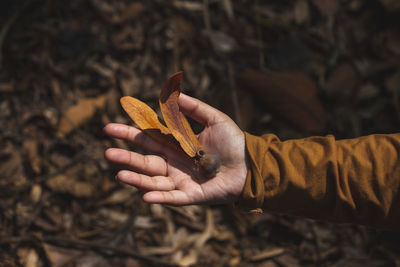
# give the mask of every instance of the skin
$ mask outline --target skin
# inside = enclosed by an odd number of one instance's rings
[[[144,155],[134,152],[116,148],[106,149],[105,158],[111,162],[125,165],[129,169],[119,171],[116,177],[119,181],[138,188],[146,192],[143,196],[143,201],[150,203],[158,203],[174,205],[209,204],[233,203],[242,192],[249,166],[246,162],[245,141],[244,133],[240,129],[227,115],[212,107],[194,98],[181,94],[179,98],[179,104],[181,112],[197,121],[205,126],[204,130],[197,136],[205,152],[217,155],[221,158],[221,166],[218,173],[213,178],[207,179],[201,178],[194,169],[193,160],[189,159],[183,152],[173,149],[154,140],[137,128],[121,124],[111,123],[105,126],[104,130],[107,135],[127,141],[138,147],[146,150],[156,155]]]

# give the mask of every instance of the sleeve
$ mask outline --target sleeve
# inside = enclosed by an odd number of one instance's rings
[[[313,137],[295,140],[281,141],[273,134],[268,134],[260,137],[245,133],[246,139],[246,147],[250,164],[245,186],[238,202],[238,206],[245,209],[261,209],[275,212],[345,223],[354,223],[400,231],[400,164],[399,160],[400,142],[400,134],[391,134],[373,135],[352,139],[336,141],[333,136],[319,137]]]

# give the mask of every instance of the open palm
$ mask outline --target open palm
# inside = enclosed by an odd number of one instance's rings
[[[199,140],[205,152],[219,156],[221,160],[221,166],[219,172],[213,178],[207,179],[200,177],[194,169],[193,161],[188,158],[182,151],[178,151],[156,141],[137,128],[121,124],[110,123],[104,129],[108,135],[128,141],[150,152],[163,155],[163,157],[156,155],[145,155],[121,149],[111,148],[106,151],[105,156],[107,160],[125,165],[131,170],[122,170],[117,174],[117,178],[124,183],[137,187],[148,192],[143,195],[143,200],[150,203],[162,203],[176,205],[182,205],[206,203],[225,203],[232,202],[240,195],[245,182],[247,171],[244,134],[232,120],[225,114],[198,100],[181,93],[179,100],[180,111],[206,126],[199,136]]]

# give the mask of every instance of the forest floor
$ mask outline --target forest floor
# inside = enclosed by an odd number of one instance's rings
[[[0,8],[0,266],[218,266],[400,266],[400,234],[354,225],[342,225],[268,213],[248,215],[226,206],[194,206],[178,207],[144,204],[139,190],[115,182],[114,176],[122,167],[108,163],[103,156],[106,148],[117,147],[138,150],[127,143],[107,137],[101,129],[109,122],[132,124],[119,105],[119,97],[127,95],[138,97],[159,112],[158,98],[163,82],[174,72],[183,70],[183,91],[229,114],[242,129],[254,134],[273,133],[283,139],[332,134],[339,138],[350,138],[373,133],[392,133],[400,131],[400,2],[395,0],[305,0],[287,1],[175,0],[171,1],[85,0],[56,1],[48,0],[1,0]],[[202,126],[192,123],[196,132],[200,131]]]

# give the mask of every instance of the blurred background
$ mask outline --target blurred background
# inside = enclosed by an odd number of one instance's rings
[[[183,70],[183,91],[229,114],[242,129],[254,134],[275,133],[282,139],[331,134],[340,139],[376,133],[398,133],[400,122],[400,2],[395,0],[311,0],[281,1],[241,0],[145,1],[123,0],[1,0],[0,7],[0,266],[230,266],[400,266],[400,234],[352,225],[341,225],[267,213],[248,216],[226,206],[205,207],[201,206],[176,207],[144,204],[141,200],[141,192],[114,181],[114,176],[122,166],[111,165],[102,158],[105,148],[116,147],[138,150],[127,143],[106,137],[101,129],[109,122],[131,123],[120,107],[119,98],[126,95],[135,96],[159,111],[158,98],[162,84],[174,72]],[[195,130],[200,131],[201,125],[192,124]]]

